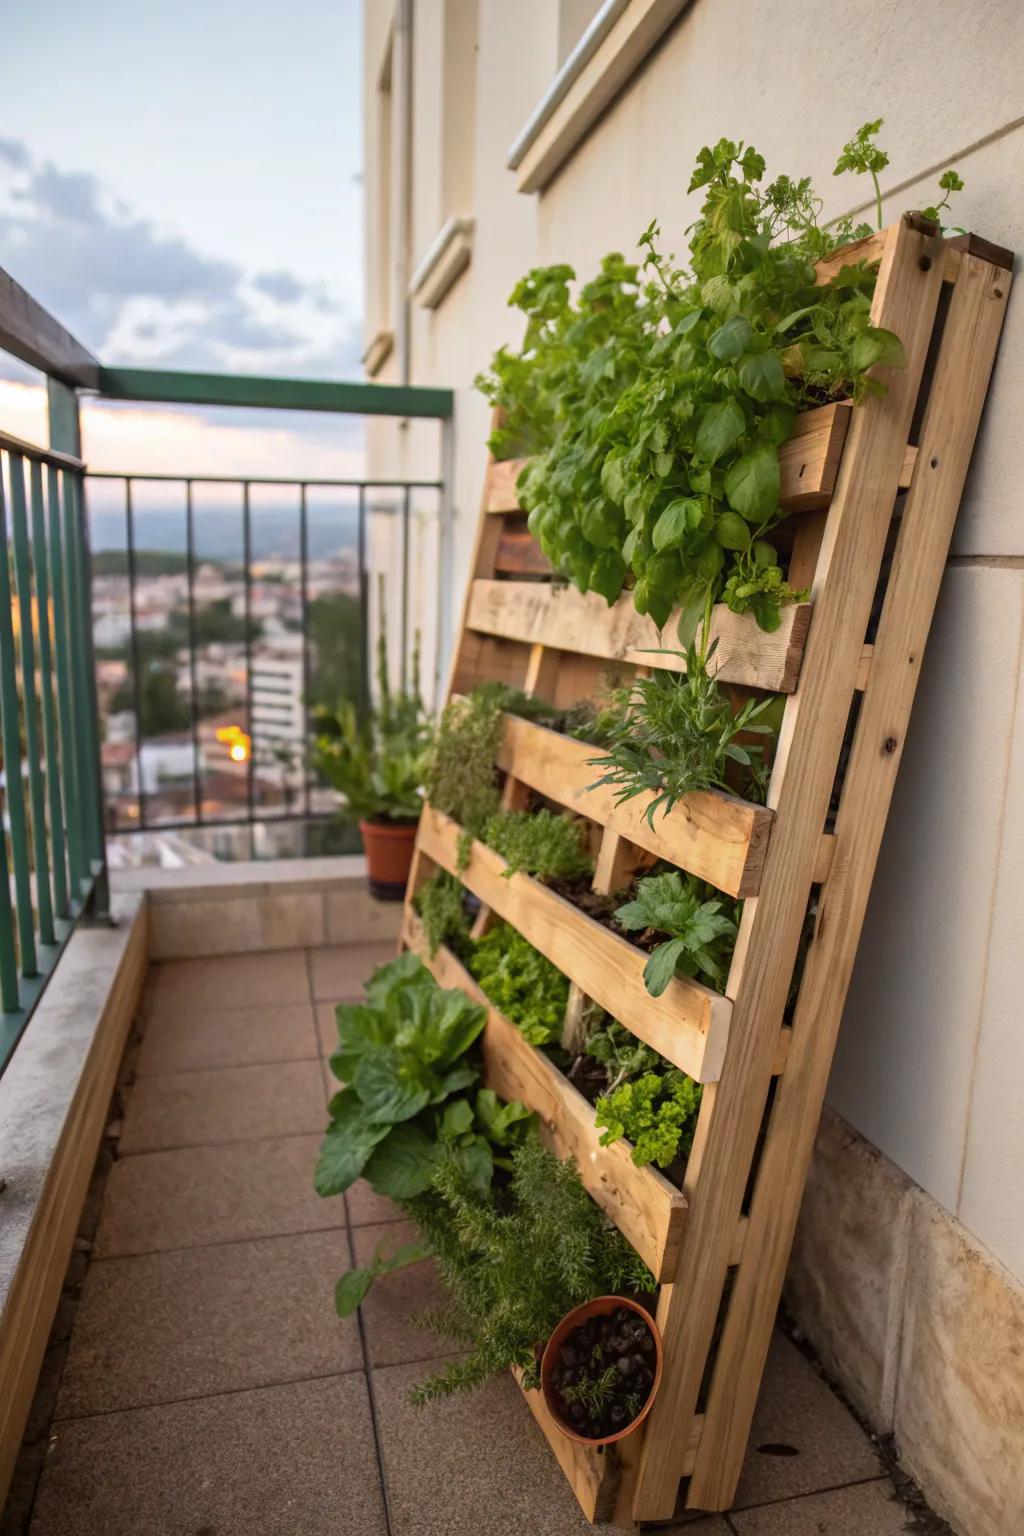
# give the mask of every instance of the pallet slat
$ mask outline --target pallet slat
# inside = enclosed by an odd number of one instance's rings
[[[504,734],[496,757],[499,767],[534,790],[620,834],[642,848],[679,866],[735,897],[756,895],[772,820],[772,811],[722,792],[698,792],[687,796],[666,815],[657,812],[653,830],[643,814],[655,797],[652,792],[617,806],[612,787],[589,788],[601,772],[590,764],[600,750],[518,717],[505,715]]]
[[[492,1006],[483,991],[453,954],[442,945],[431,958],[418,916],[408,909],[403,924],[403,940],[420,956],[441,986],[459,988],[487,1008],[488,1018],[484,1036],[485,1083],[506,1099],[517,1099],[538,1113],[545,1142],[562,1158],[574,1158],[585,1187],[661,1281],[674,1269],[686,1208],[685,1196],[653,1167],[641,1168],[632,1162],[630,1143],[623,1140],[602,1147],[593,1107],[541,1051],[528,1044],[514,1024]]]
[[[421,816],[417,847],[437,864],[454,875],[498,916],[511,923],[535,947],[612,1016],[692,1078],[702,1083],[717,1080],[725,1050],[732,1006],[729,1000],[695,981],[676,977],[657,1000],[647,993],[642,975],[647,956],[643,951],[591,919],[537,881],[520,873],[507,877],[505,860],[484,845],[474,841],[467,867],[458,870],[459,826],[449,818],[426,805]]]
[[[503,581],[479,577],[472,582],[466,620],[467,629],[480,634],[568,650],[603,659],[677,671],[686,670],[683,659],[674,648],[678,611],[671,614],[662,633],[650,619],[636,612],[631,594],[626,592],[610,607],[598,593],[583,594],[574,587],[527,581]],[[720,642],[715,657],[716,675],[724,682],[757,687],[773,692],[792,692],[796,686],[802,654],[810,622],[811,604],[801,603],[784,607],[779,629],[771,633],[759,629],[751,614],[736,615],[722,605],[714,607],[711,636]]]

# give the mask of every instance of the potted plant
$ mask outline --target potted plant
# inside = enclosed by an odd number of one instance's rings
[[[653,1319],[640,1304],[624,1296],[600,1296],[569,1311],[550,1336],[541,1361],[541,1388],[547,1406],[558,1427],[571,1439],[594,1446],[610,1444],[633,1432],[649,1413],[660,1384],[663,1361],[662,1339]]]
[[[315,767],[346,801],[342,814],[357,816],[368,868],[370,893],[381,900],[401,900],[405,892],[422,801],[422,789],[433,725],[420,695],[418,634],[413,659],[412,690],[391,691],[388,674],[388,660],[382,601],[378,654],[378,694],[375,707],[360,711],[352,700],[343,700],[334,711],[320,711],[313,759]]]

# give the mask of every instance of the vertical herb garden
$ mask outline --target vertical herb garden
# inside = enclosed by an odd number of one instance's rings
[[[374,975],[364,1003],[339,1007],[338,1090],[316,1175],[321,1194],[336,1194],[361,1177],[404,1207],[420,1238],[338,1281],[338,1311],[352,1312],[379,1275],[432,1255],[448,1301],[422,1320],[451,1340],[456,1362],[425,1376],[413,1395],[423,1404],[511,1369],[589,1519],[624,1524],[729,1507],[738,1479],[833,1050],[932,613],[1005,311],[1010,253],[945,226],[959,177],[947,171],[935,206],[884,228],[821,220],[809,181],[768,177],[755,149],[725,141],[700,153],[691,186],[703,199],[682,263],[652,223],[633,262],[612,254],[587,284],[565,266],[530,272],[511,297],[526,319],[521,347],[500,350],[480,384],[495,408],[481,519],[448,700],[431,747],[398,959]],[[835,172],[877,178],[886,161],[872,122],[845,146]]]

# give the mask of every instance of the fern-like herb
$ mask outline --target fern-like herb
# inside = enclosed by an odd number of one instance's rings
[[[412,1390],[412,1401],[419,1404],[482,1385],[489,1377],[513,1366],[521,1368],[527,1388],[540,1384],[536,1350],[570,1308],[597,1295],[652,1290],[653,1276],[588,1195],[572,1162],[561,1162],[532,1135],[512,1153],[513,1173],[507,1193],[483,1193],[469,1182],[453,1158],[439,1168],[433,1189],[407,1205],[434,1252],[450,1298],[445,1305],[416,1319],[470,1352],[468,1357],[447,1365]]]
[[[719,641],[706,642],[710,626],[710,608],[708,604],[700,642],[692,639],[684,655],[685,671],[683,675],[659,669],[647,677],[638,677],[619,712],[607,730],[605,755],[589,760],[592,766],[606,770],[589,788],[615,786],[617,804],[643,794],[653,795],[644,813],[653,830],[656,810],[667,814],[681,798],[693,792],[728,787],[726,775],[731,763],[744,771],[746,798],[762,802],[768,789],[764,742],[740,742],[743,733],[769,737],[773,727],[760,718],[774,706],[774,699],[748,699],[736,713],[709,666]]]
[[[493,691],[479,689],[467,697],[452,700],[444,709],[428,763],[425,788],[430,804],[459,823],[467,839],[478,836],[500,802],[495,759],[501,731],[501,700]],[[468,845],[459,866],[468,861]]]
[[[508,863],[507,876],[523,871],[543,881],[555,879],[571,880],[592,872],[593,864],[586,843],[586,832],[582,824],[552,810],[542,809],[536,812],[520,811],[498,811],[489,818],[483,830],[483,841],[501,855]]]

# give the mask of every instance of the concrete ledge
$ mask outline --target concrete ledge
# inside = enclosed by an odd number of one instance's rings
[[[398,940],[402,903],[382,903],[371,897],[366,887],[364,858],[351,857],[203,865],[168,871],[145,868],[117,873],[113,881],[113,890],[147,897],[149,905],[150,958],[159,961],[317,946]]]
[[[146,904],[140,895],[125,895],[114,902],[117,927],[80,927],[70,940],[0,1084],[0,1251],[0,1503],[2,1507],[18,1452],[131,1021],[139,999],[148,960]]]
[[[828,1372],[847,1391],[853,1404],[879,1433],[894,1433],[901,1462],[925,1490],[930,1502],[963,1536],[1005,1536],[1019,1528],[1024,1502],[1024,1466],[1020,1454],[1020,1426],[1024,1421],[1024,1290],[966,1228],[831,1110],[825,1109],[804,1200],[786,1288],[787,1303]]]

